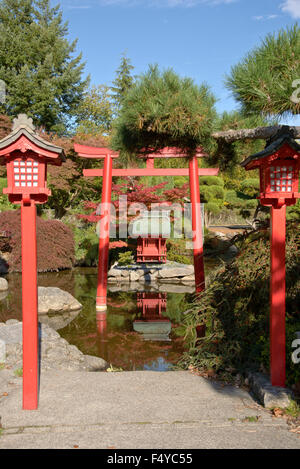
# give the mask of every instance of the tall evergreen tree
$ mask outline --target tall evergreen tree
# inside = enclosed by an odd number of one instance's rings
[[[26,113],[33,118],[36,125],[44,126],[46,130],[64,131],[69,121],[76,113],[76,109],[81,100],[88,81],[82,78],[84,65],[81,54],[74,56],[77,40],[70,43],[67,39],[68,25],[63,22],[60,6],[50,7],[50,0],[0,0],[0,79],[5,80],[7,92],[6,99],[0,110],[9,115],[16,115],[20,113]]]
[[[118,109],[122,106],[124,98],[131,87],[132,87],[134,80],[133,75],[132,77],[131,72],[134,68],[131,63],[130,59],[129,59],[124,52],[123,54],[120,65],[116,72],[117,76],[113,82],[113,86],[110,88],[113,92],[113,98]]]
[[[104,85],[99,85],[97,86],[93,86],[85,93],[82,101],[79,106],[77,111],[78,125],[75,132],[79,134],[104,135],[108,135],[110,133],[113,120],[115,113],[115,106],[111,99],[110,88]]]

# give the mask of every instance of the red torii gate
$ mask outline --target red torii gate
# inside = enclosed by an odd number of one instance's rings
[[[192,208],[192,226],[196,291],[199,292],[203,291],[205,287],[205,280],[203,254],[202,224],[201,215],[199,181],[198,177],[206,175],[218,175],[220,169],[216,168],[198,168],[198,157],[208,156],[199,147],[193,156],[189,157],[189,168],[154,168],[154,158],[186,158],[189,156],[177,148],[165,148],[159,152],[141,156],[146,159],[146,168],[137,168],[113,169],[113,159],[118,157],[119,153],[104,147],[92,147],[78,144],[74,144],[74,149],[80,157],[92,159],[104,159],[104,169],[84,169],[83,173],[85,177],[103,177],[100,229],[99,248],[98,279],[96,305],[96,311],[103,312],[107,310],[107,281],[109,242],[110,209],[112,185],[112,177],[145,176],[189,176],[190,186],[190,192]]]

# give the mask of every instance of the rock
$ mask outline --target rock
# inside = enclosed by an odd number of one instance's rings
[[[0,339],[4,341],[7,344],[22,344],[22,322],[18,322],[11,324],[8,323],[12,320],[8,320],[4,326],[0,328]]]
[[[14,325],[19,324],[19,321],[15,319],[11,319],[7,320],[5,324],[8,325]]]
[[[54,312],[56,313],[68,311],[74,311],[81,310],[82,306],[71,294],[60,289],[55,287],[38,287],[38,314],[46,314],[50,312]]]
[[[293,395],[292,391],[286,388],[272,386],[270,382],[269,377],[261,373],[248,372],[247,377],[251,390],[260,403],[266,408],[274,408],[276,407],[285,408],[289,407],[291,399]]]
[[[138,281],[140,278],[139,274],[135,271],[134,271],[130,273],[130,281],[133,282]]]
[[[40,360],[41,370],[56,370],[79,371],[103,371],[109,366],[102,358],[86,356],[75,346],[71,345],[54,330],[48,326],[43,324],[39,324],[39,338]],[[1,323],[0,332],[0,364],[1,360],[9,366],[15,369],[22,367],[22,323],[17,321],[16,323],[5,324]]]
[[[163,278],[167,278],[182,277],[188,276],[194,273],[194,267],[191,265],[185,265],[187,266],[175,267],[168,267],[161,269],[158,273],[158,277],[159,279]]]
[[[195,282],[195,275],[193,274],[191,275],[189,275],[182,278],[181,280],[183,283],[186,282]]]
[[[88,370],[89,371],[103,371],[107,369],[108,367],[108,363],[103,359],[98,357],[87,355],[85,355],[84,358],[85,362],[85,366]]]
[[[108,277],[121,277],[121,273],[120,269],[115,268],[111,268],[108,272]]]
[[[8,289],[8,283],[6,279],[2,277],[0,277],[0,289],[1,293],[3,291],[7,291]]]
[[[0,363],[5,363],[6,359],[6,345],[5,341],[0,339]]]

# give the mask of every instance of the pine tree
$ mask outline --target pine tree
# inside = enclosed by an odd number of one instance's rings
[[[112,82],[114,86],[110,87],[113,92],[113,98],[118,109],[122,106],[123,100],[129,89],[132,87],[134,80],[133,75],[132,77],[131,72],[134,68],[131,63],[130,58],[129,60],[124,52],[123,54],[120,65],[116,72],[117,75],[115,80]]]
[[[226,80],[227,86],[232,92],[237,101],[242,105],[243,110],[249,113],[261,113],[268,115],[299,114],[300,110],[299,84],[300,82],[300,30],[297,24],[293,27],[285,30],[280,30],[278,34],[270,34],[263,40],[261,45],[252,51],[239,63],[231,69],[231,73]]]
[[[74,56],[77,40],[69,43],[66,37],[68,32],[68,26],[63,20],[59,5],[54,7],[50,7],[50,0],[1,0],[0,5],[0,79],[5,81],[7,90],[6,101],[2,104],[1,111],[9,115],[16,115],[20,113],[26,113],[33,118],[36,125],[42,126],[47,130],[63,131],[74,114],[89,80],[82,80],[83,66],[81,54]]]
[[[198,146],[208,146],[211,140],[210,135],[216,114],[214,106],[216,100],[206,85],[196,85],[190,78],[180,78],[171,68],[161,73],[157,66],[150,66],[148,71],[140,77],[125,95],[119,117],[114,124],[112,143],[113,147],[125,154],[142,152],[142,150],[157,149],[169,146],[182,148],[183,150],[192,151]]]

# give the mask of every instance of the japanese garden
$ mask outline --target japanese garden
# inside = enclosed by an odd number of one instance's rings
[[[222,386],[233,386],[252,392],[265,378],[267,389],[292,396],[282,407],[292,414],[290,428],[300,431],[300,366],[296,349],[300,338],[300,126],[287,124],[284,120],[300,114],[300,31],[298,22],[257,39],[255,48],[245,51],[243,59],[232,64],[224,85],[235,101],[236,109],[218,112],[218,97],[206,81],[200,82],[162,65],[149,63],[142,73],[136,74],[134,62],[127,51],[123,52],[111,83],[97,83],[87,68],[84,51],[78,54],[77,40],[70,40],[69,25],[64,21],[62,7],[47,0],[0,0],[0,372],[9,370],[22,376],[23,410],[38,409],[39,374],[53,371],[103,373],[152,372],[186,372]],[[282,408],[276,399],[270,408]]]

